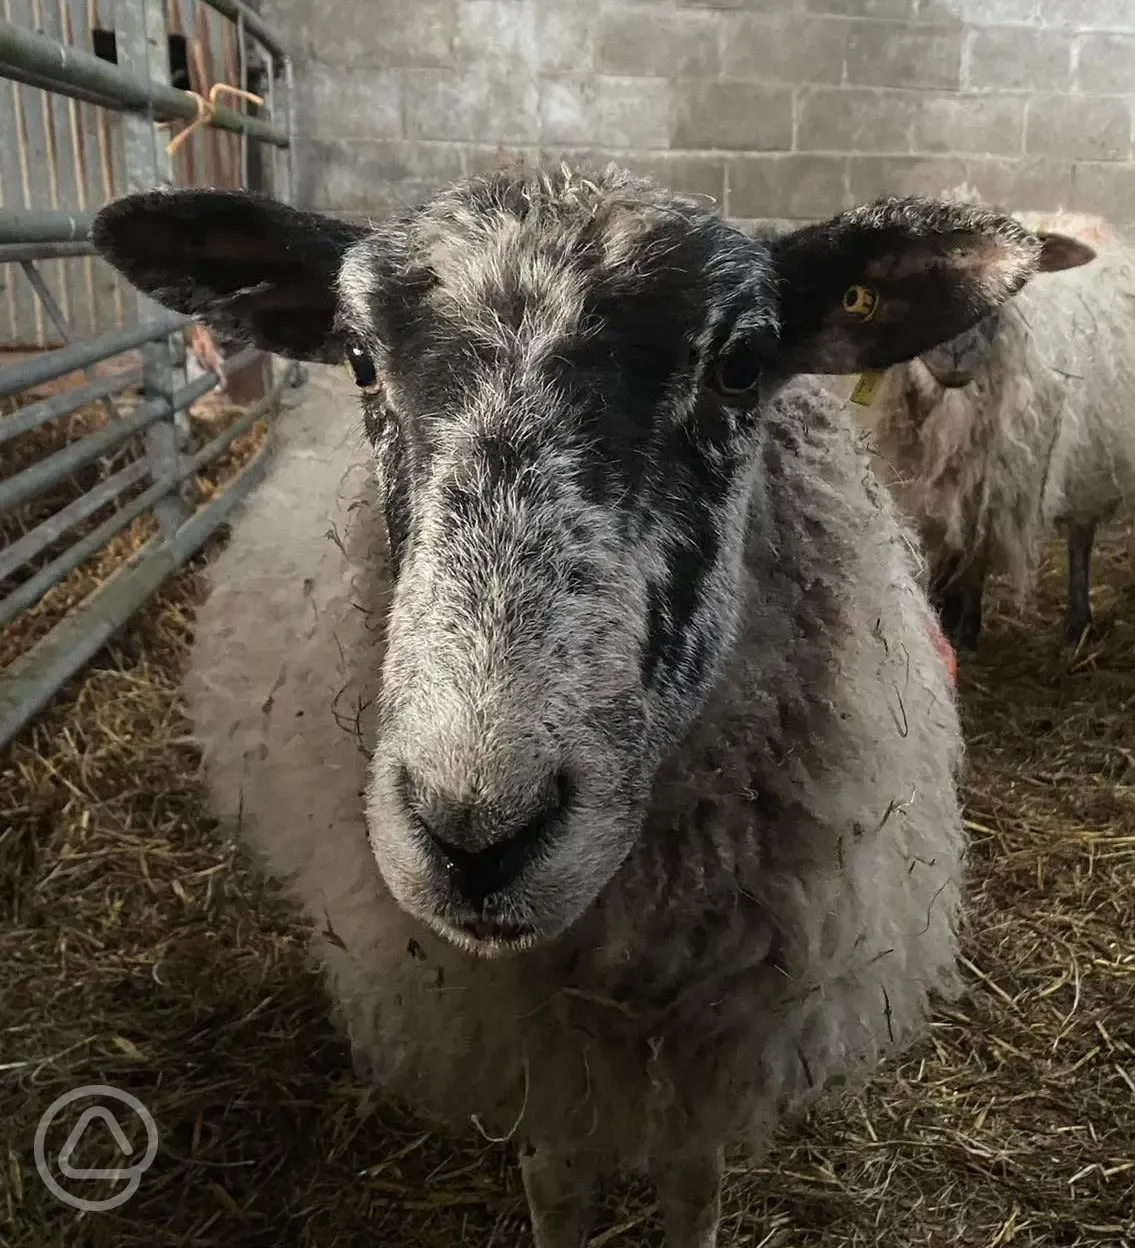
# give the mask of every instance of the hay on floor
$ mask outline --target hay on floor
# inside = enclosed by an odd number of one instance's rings
[[[176,686],[202,588],[199,565],[175,582],[0,760],[0,1130],[6,1148],[7,1191],[0,1199],[0,1244],[10,1248],[224,1245],[228,1248],[504,1248],[527,1243],[520,1190],[505,1151],[473,1136],[461,1146],[437,1139],[391,1109],[366,1104],[288,913],[266,893],[204,815]],[[982,656],[961,666],[971,761],[967,794],[975,876],[966,953],[973,990],[959,1006],[939,1011],[931,1039],[905,1062],[882,1071],[865,1093],[818,1113],[761,1168],[731,1173],[721,1248],[996,1248],[1000,1245],[1129,1248],[1135,1243],[1135,578],[1122,535],[1105,539],[1096,568],[1104,640],[1070,661],[1058,646],[1063,557],[1054,550],[1037,608],[1022,620],[992,610]],[[160,1124],[161,1151],[131,1200],[114,1211],[82,1215],[54,1200],[36,1176],[31,1145],[38,1116],[55,1096],[86,1083],[110,1083],[140,1096]],[[591,1247],[658,1245],[647,1193],[615,1192]],[[105,1140],[72,1164],[97,1166],[114,1148]]]

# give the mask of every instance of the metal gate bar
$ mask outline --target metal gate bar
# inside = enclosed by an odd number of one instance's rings
[[[0,449],[96,403],[104,406],[105,423],[0,480],[0,518],[38,498],[144,437],[147,449],[127,463],[102,467],[102,478],[26,528],[0,548],[0,629],[9,625],[134,521],[150,512],[158,521],[158,533],[36,643],[0,671],[0,747],[8,743],[178,568],[204,544],[263,476],[271,450],[270,441],[219,494],[194,510],[184,495],[186,483],[218,460],[274,406],[287,384],[298,384],[303,374],[290,364],[251,409],[200,447],[186,445],[184,411],[221,381],[214,371],[182,382],[183,329],[191,323],[114,281],[91,285],[89,224],[106,195],[171,183],[172,171],[160,122],[193,122],[200,114],[196,97],[169,84],[167,4],[182,0],[113,0],[114,60],[93,55],[97,9],[86,17],[86,0],[45,0],[44,30],[0,19],[0,267],[23,284],[8,307],[36,308],[36,324],[63,344],[0,367]],[[291,57],[270,28],[244,0],[205,0],[210,9],[235,28],[235,72],[245,87],[253,48],[269,75],[264,109],[250,117],[246,105],[210,110],[206,126],[240,136],[239,167],[242,182],[248,181],[248,144],[258,142],[279,153],[270,167],[276,197],[291,201],[294,88]],[[80,271],[67,265],[87,266],[86,291],[134,311],[136,322],[90,336],[76,325],[69,295]],[[3,404],[23,392],[80,373],[86,380],[5,413]],[[251,348],[223,362],[229,375],[262,357]],[[112,507],[111,513],[59,551],[59,543]],[[59,169],[59,154],[71,138],[75,167]],[[93,159],[101,160],[102,191],[92,191]],[[16,0],[7,0],[9,18],[32,11]],[[47,176],[35,164],[42,146],[51,166]],[[125,414],[119,406],[133,389],[139,398]],[[88,322],[99,325],[99,307],[89,306]],[[141,354],[141,365],[120,358],[129,351]],[[223,57],[234,73],[232,41]],[[110,5],[101,0],[103,29]],[[104,376],[107,361],[122,363]]]

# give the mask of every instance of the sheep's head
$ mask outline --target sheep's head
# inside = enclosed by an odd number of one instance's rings
[[[202,318],[219,337],[310,360],[348,361],[356,378],[387,526],[394,588],[367,815],[375,856],[395,897],[458,946],[486,955],[519,950],[563,932],[592,904],[633,848],[661,758],[687,731],[722,674],[741,616],[743,546],[753,492],[777,490],[761,472],[762,406],[792,374],[886,368],[964,330],[1011,296],[1034,272],[1041,244],[1017,222],[975,208],[911,200],[887,200],[771,241],[751,240],[703,208],[613,170],[589,178],[509,170],[454,186],[393,221],[365,228],[225,191],[154,192],[121,199],[101,212],[93,236],[98,250],[138,286],[170,307]]]

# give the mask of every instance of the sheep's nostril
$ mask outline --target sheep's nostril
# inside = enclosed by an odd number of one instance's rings
[[[538,790],[538,796],[524,807],[509,808],[496,803],[480,807],[425,788],[406,774],[402,787],[420,830],[448,869],[455,890],[479,911],[488,897],[510,886],[546,844],[548,836],[558,828],[570,800],[570,786],[565,772],[549,772]]]

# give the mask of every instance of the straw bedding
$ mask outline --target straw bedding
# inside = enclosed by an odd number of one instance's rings
[[[354,1078],[292,919],[205,818],[177,688],[202,588],[199,561],[165,591],[0,759],[0,1243],[4,1248],[190,1246],[333,1248],[506,1248],[526,1243],[521,1194],[504,1148],[472,1136],[463,1149],[435,1139],[395,1108],[370,1103]],[[960,684],[972,761],[966,793],[975,869],[966,953],[972,990],[959,1006],[939,1012],[931,1039],[901,1065],[886,1068],[862,1095],[814,1114],[803,1132],[785,1141],[767,1169],[732,1173],[722,1230],[722,1248],[995,1248],[999,1245],[1135,1247],[1135,577],[1125,534],[1110,534],[1100,545],[1095,606],[1106,635],[1071,660],[1058,649],[1064,561],[1055,543],[1047,558],[1037,603],[1024,618],[991,611],[982,656],[961,665]],[[140,1097],[159,1123],[162,1147],[134,1197],[114,1211],[81,1215],[54,1200],[37,1178],[31,1146],[38,1116],[55,1096],[85,1083],[111,1083]],[[618,1190],[591,1245],[657,1245],[659,1231],[640,1191]],[[114,1144],[91,1130],[73,1165],[114,1165]],[[47,1139],[58,1149],[75,1119],[64,1117]],[[113,1193],[113,1185],[87,1182],[83,1195]],[[254,449],[256,437],[237,447],[230,467]]]

